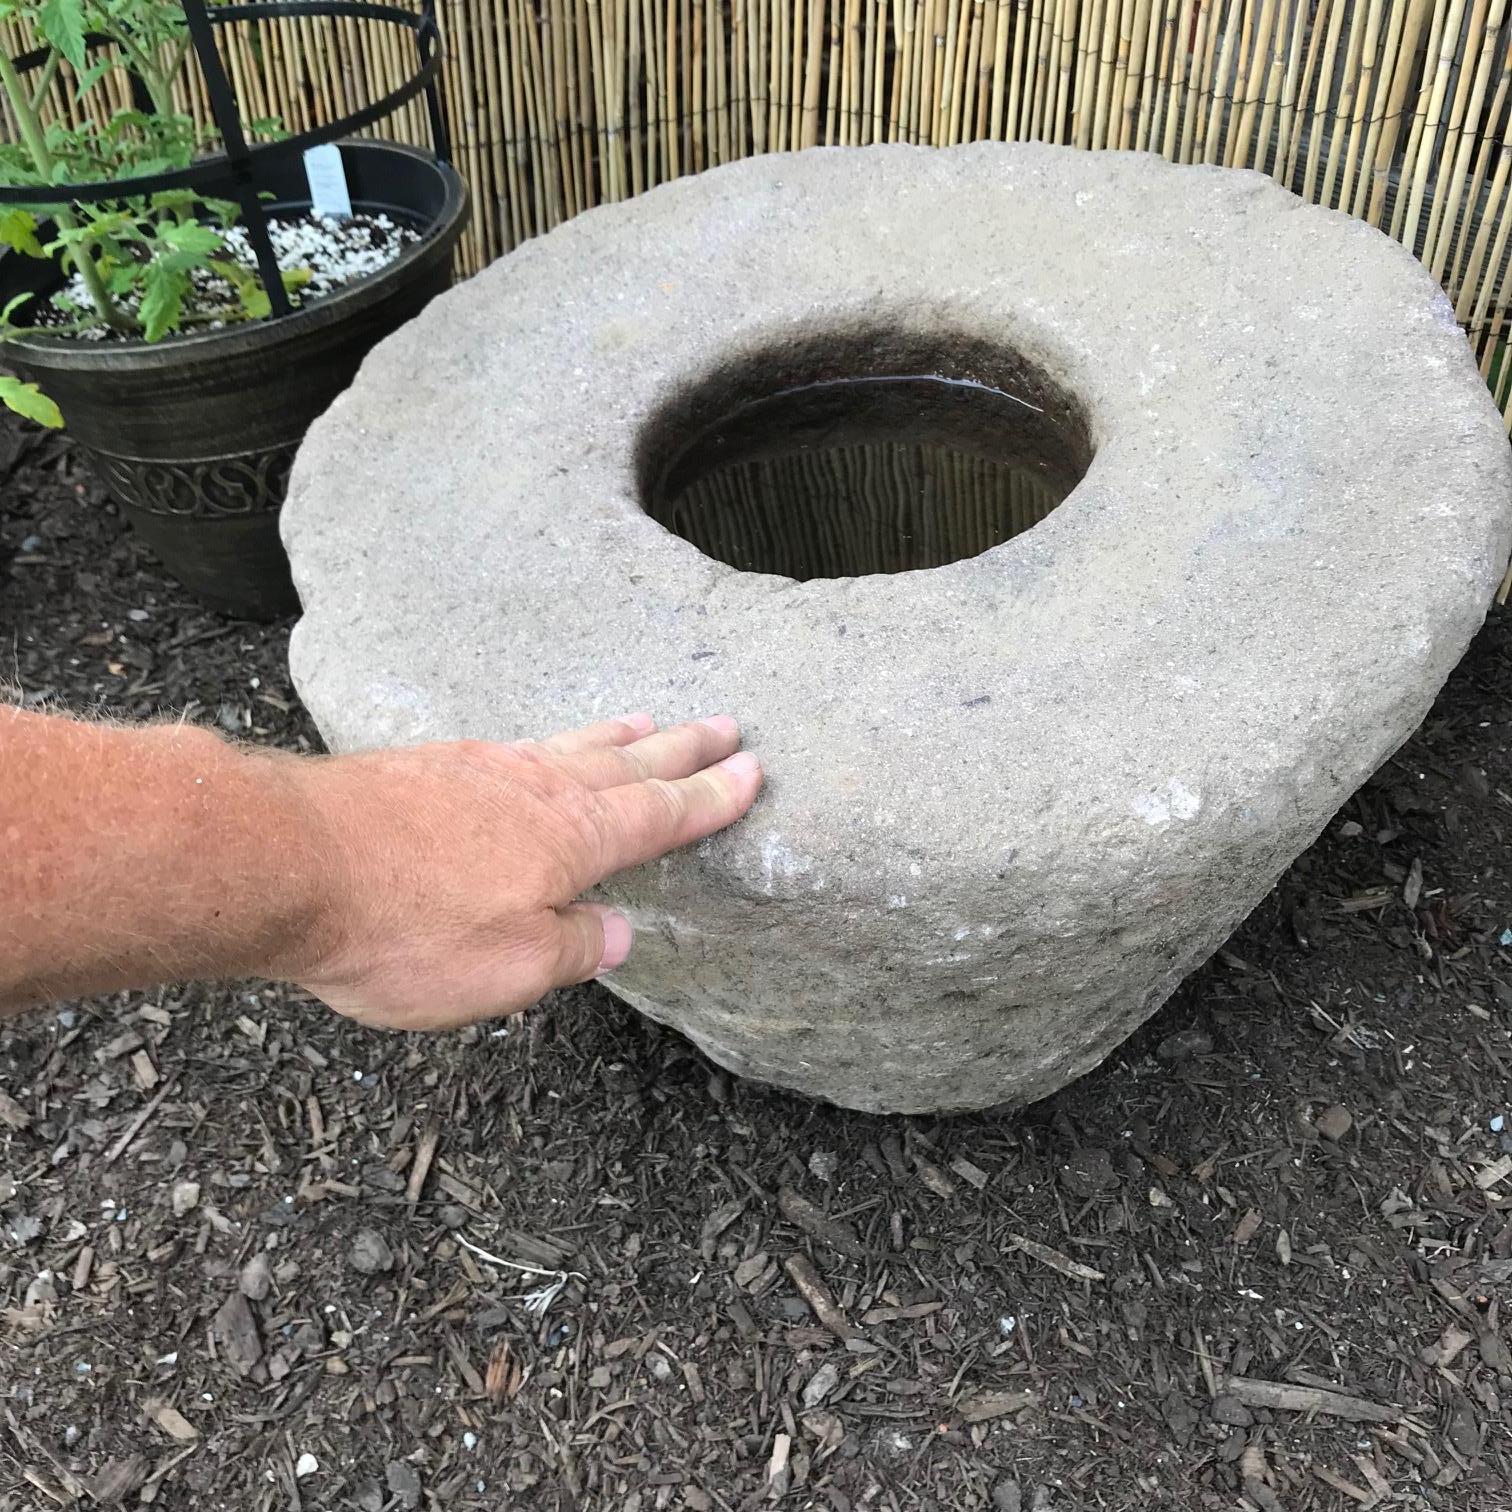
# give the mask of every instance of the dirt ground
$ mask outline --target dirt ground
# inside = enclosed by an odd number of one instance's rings
[[[425,1040],[365,1031],[281,987],[194,985],[73,1003],[0,1028],[0,1508],[339,1509],[997,1509],[1512,1509],[1512,1043],[1512,761],[1512,617],[1496,612],[1415,739],[1359,794],[1216,959],[1098,1072],[1029,1111],[934,1120],[863,1117],[736,1081],[598,989],[572,991],[503,1026]],[[62,440],[0,430],[0,667],[30,701],[130,717],[172,712],[292,749],[317,743],[285,672],[286,626],[230,624],[194,606],[124,533]]]

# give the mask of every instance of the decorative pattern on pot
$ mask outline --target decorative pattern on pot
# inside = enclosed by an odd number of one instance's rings
[[[217,519],[277,512],[284,499],[296,448],[290,447],[271,451],[179,464],[116,457],[96,450],[93,457],[105,481],[119,499],[145,512],[187,518]]]

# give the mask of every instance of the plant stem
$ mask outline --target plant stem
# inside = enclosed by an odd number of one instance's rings
[[[43,66],[40,79],[31,99],[31,108],[34,114],[39,114],[48,90],[58,70],[61,55],[54,51]]]
[[[0,83],[15,115],[22,143],[32,158],[34,166],[45,183],[53,182],[55,162],[46,144],[44,131],[25,86],[4,49],[0,47]],[[90,251],[82,246],[73,249],[74,259],[99,316],[109,328],[119,331],[131,330],[131,324],[118,308],[106,288]],[[79,223],[68,206],[59,206],[54,213],[54,220],[63,229],[76,230]]]
[[[155,53],[137,42],[127,29],[121,28],[108,33],[126,54],[131,65],[144,84],[152,101],[154,113],[160,116],[175,115],[175,107],[172,95],[172,79],[177,70],[177,61],[166,71],[161,66],[161,60]]]

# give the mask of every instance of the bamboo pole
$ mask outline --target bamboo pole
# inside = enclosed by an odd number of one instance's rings
[[[1379,16],[1380,0],[1368,0],[1368,12],[1364,0],[1355,0],[1349,20],[1349,40],[1344,47],[1344,68],[1329,139],[1328,164],[1323,172],[1323,190],[1318,198],[1321,204],[1335,204],[1334,193],[1344,152],[1344,139],[1353,133],[1352,120],[1356,86],[1367,37]],[[1349,134],[1343,129],[1346,121],[1352,122]]]
[[[1457,16],[1460,7],[1455,0],[1437,0],[1426,52],[1428,72],[1419,88],[1419,104],[1412,112],[1412,125],[1403,161],[1393,214],[1391,236],[1402,239],[1415,189],[1420,206],[1423,186],[1418,175],[1426,173],[1431,154],[1433,132],[1425,132],[1428,110],[1421,102],[1423,93],[1438,87],[1431,60],[1440,56],[1442,73],[1442,53],[1446,41],[1451,65],[1456,43],[1445,21],[1452,12],[1456,17],[1454,31],[1457,32]],[[1406,235],[1409,248],[1415,240],[1415,225]]]
[[[1481,206],[1489,166],[1495,150],[1494,138],[1488,133],[1481,142],[1471,176],[1466,198],[1471,205]],[[1452,253],[1447,286],[1452,296],[1456,297],[1462,281],[1464,264],[1476,226],[1476,216],[1466,215],[1457,242],[1457,250]],[[1486,118],[1490,123],[1503,119],[1507,98],[1512,89],[1512,50],[1504,58],[1492,106]]]
[[[1456,221],[1470,155],[1475,143],[1473,132],[1464,131],[1464,121],[1478,122],[1498,43],[1506,0],[1495,0],[1488,8],[1485,0],[1476,0],[1467,41],[1466,55],[1468,60],[1469,42],[1478,34],[1483,38],[1474,70],[1462,66],[1460,83],[1451,118],[1451,129],[1441,162],[1453,152],[1454,162],[1448,173],[1447,193],[1441,178],[1430,219],[1425,256],[1436,279],[1442,280]]]

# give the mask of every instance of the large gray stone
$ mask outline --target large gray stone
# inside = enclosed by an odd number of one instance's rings
[[[579,218],[452,291],[380,347],[303,447],[283,518],[304,611],[291,651],[298,687],[334,748],[463,736],[515,738],[645,706],[666,720],[731,710],[769,771],[768,790],[748,820],[709,843],[617,879],[604,890],[637,924],[636,950],[612,989],[738,1072],[871,1111],[959,1109],[1038,1098],[1095,1064],[1220,943],[1350,794],[1410,734],[1481,621],[1512,534],[1512,468],[1505,434],[1442,292],[1400,246],[1354,220],[1307,206],[1261,176],[1027,145],[932,150],[892,146],[751,159]],[[1019,377],[1079,404],[1096,458],[1072,496],[1040,525],[982,555],[924,572],[799,582],[724,567],[642,512],[638,447],[708,379],[730,391],[843,370],[937,371]]]

